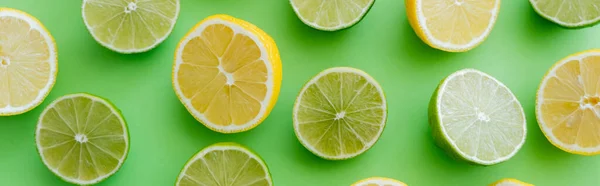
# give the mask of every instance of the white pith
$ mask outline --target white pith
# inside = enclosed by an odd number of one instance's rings
[[[45,41],[47,44],[49,52],[49,57],[48,61],[50,69],[48,81],[44,87],[38,93],[35,99],[29,103],[25,105],[16,107],[8,105],[6,107],[0,108],[0,115],[16,113],[21,113],[25,111],[29,110],[38,105],[43,101],[52,88],[56,79],[57,69],[57,53],[56,46],[52,37],[46,30],[41,23],[28,15],[20,12],[7,9],[1,9],[0,13],[0,17],[14,17],[18,19],[23,20],[28,23],[31,28],[37,30],[43,36]]]
[[[177,179],[176,185],[180,185],[179,184],[186,174],[187,171],[190,166],[195,162],[202,158],[203,159],[206,154],[215,151],[219,151],[234,150],[242,152],[258,162],[261,166],[266,176],[265,179],[270,184],[268,185],[273,185],[268,168],[261,158],[257,156],[257,155],[245,148],[237,145],[236,145],[215,144],[210,146],[203,149],[199,152],[195,154],[192,158],[188,160],[186,164],[180,173]]]
[[[540,9],[537,7],[537,3],[535,2],[541,1],[545,1],[543,0],[529,0],[535,10],[542,16],[554,22],[564,26],[571,27],[578,27],[587,25],[600,21],[600,16],[590,20],[586,20],[581,22],[575,23],[567,23],[559,20],[555,17],[548,15]],[[563,0],[566,1],[571,1],[569,0]]]
[[[296,135],[301,143],[310,151],[316,154],[321,157],[328,159],[346,159],[351,158],[363,153],[376,143],[379,138],[384,130],[387,118],[387,105],[385,97],[383,90],[377,82],[370,76],[367,73],[357,69],[346,67],[333,67],[325,70],[321,72],[304,85],[297,98],[293,110],[293,122],[294,128]],[[381,127],[376,136],[372,140],[367,143],[365,143],[363,149],[355,153],[351,154],[343,154],[339,156],[333,156],[324,154],[316,149],[313,145],[307,142],[299,132],[299,125],[300,125],[296,114],[300,108],[302,98],[305,92],[310,86],[314,84],[322,78],[322,77],[332,73],[353,73],[365,78],[368,83],[373,85],[377,90],[382,99],[383,119],[382,123],[380,123]]]
[[[495,0],[496,3],[492,12],[492,16],[490,17],[490,21],[483,33],[477,37],[472,39],[470,42],[464,45],[459,45],[447,42],[444,42],[439,40],[433,36],[427,27],[427,22],[422,10],[422,0],[416,0],[416,11],[418,24],[425,36],[428,41],[437,46],[445,49],[456,50],[466,50],[474,47],[485,40],[485,39],[490,33],[494,25],[498,15],[500,6],[500,0]]]
[[[242,131],[254,127],[266,113],[267,108],[273,99],[274,79],[274,74],[267,50],[264,43],[258,36],[253,33],[234,23],[224,20],[216,18],[216,19],[207,20],[201,25],[187,35],[180,43],[177,49],[173,77],[175,91],[181,99],[187,109],[204,124],[209,126],[219,131],[230,132]],[[234,34],[241,34],[247,36],[253,40],[259,48],[261,52],[261,55],[259,59],[263,61],[267,70],[267,80],[265,83],[267,89],[265,97],[260,103],[261,107],[257,115],[251,120],[244,124],[240,125],[232,124],[225,126],[218,125],[211,122],[201,113],[193,107],[191,100],[184,95],[178,82],[179,77],[178,76],[179,69],[183,61],[181,57],[186,44],[192,39],[196,37],[200,37],[205,28],[215,24],[220,24],[225,25],[233,30]]]
[[[373,177],[375,178],[370,178],[363,180],[360,181],[354,184],[353,186],[367,186],[371,184],[375,184],[379,186],[405,186],[407,185],[403,183],[389,178]]]
[[[54,174],[58,176],[62,179],[69,182],[78,184],[83,185],[88,185],[95,184],[107,178],[112,175],[119,170],[128,154],[129,146],[129,133],[124,120],[119,113],[110,103],[103,99],[88,94],[81,93],[77,94],[72,94],[61,97],[54,101],[49,105],[45,109],[40,116],[39,120],[36,127],[36,145],[41,158],[42,158],[43,162]],[[50,109],[55,107],[56,104],[64,100],[69,99],[76,98],[79,97],[84,97],[103,104],[109,108],[113,114],[117,116],[122,125],[123,129],[123,135],[125,143],[125,152],[119,161],[116,167],[110,172],[95,179],[88,181],[81,180],[77,179],[73,179],[61,174],[57,168],[52,167],[46,162],[44,154],[44,150],[42,146],[39,138],[42,127],[42,119]]]
[[[347,23],[340,22],[337,26],[331,27],[325,27],[318,25],[315,23],[309,21],[302,17],[298,8],[294,5],[293,0],[290,0],[290,4],[291,4],[294,11],[301,21],[311,27],[316,28],[320,30],[334,31],[339,30],[350,27],[359,22],[365,15],[369,10],[373,4],[375,0],[371,0],[364,8],[363,6],[362,12],[355,18],[351,21]],[[324,1],[328,1],[326,0],[321,0]],[[340,10],[343,11],[345,10]]]
[[[507,160],[514,156],[521,148],[525,141],[527,131],[526,124],[526,119],[520,103],[516,98],[514,94],[502,83],[496,79],[489,75],[479,71],[472,69],[465,69],[456,72],[447,77],[441,85],[436,98],[436,107],[435,111],[440,121],[443,116],[441,108],[442,98],[444,94],[448,82],[452,81],[454,77],[463,75],[467,73],[475,73],[482,76],[486,77],[496,82],[499,88],[505,89],[509,91],[507,91],[521,109],[520,112],[523,119],[523,123],[522,124],[524,133],[522,138],[512,152],[505,156],[496,159],[491,161],[482,160],[477,157],[468,155],[461,151],[458,147],[455,141],[450,138],[447,134],[445,127],[442,123],[438,123],[438,125],[441,129],[441,132],[445,141],[449,142],[449,144],[453,150],[453,151],[458,153],[462,157],[471,161],[482,164],[486,165],[490,165],[502,162]]]
[[[535,109],[537,118],[541,128],[543,132],[548,138],[551,142],[561,147],[562,148],[572,150],[577,152],[594,153],[600,152],[600,145],[592,148],[585,148],[580,146],[576,143],[572,144],[565,144],[553,135],[552,128],[547,127],[547,126],[543,119],[541,111],[541,107],[544,102],[544,90],[548,81],[552,77],[556,77],[556,70],[563,66],[566,63],[573,60],[577,60],[581,63],[581,59],[591,56],[600,56],[600,52],[595,51],[593,52],[588,52],[573,56],[567,58],[557,62],[543,79],[538,90],[536,100],[536,105]]]
[[[93,26],[95,25],[90,25],[87,21],[87,19],[85,13],[85,8],[87,3],[91,1],[102,1],[100,0],[83,0],[82,7],[82,15],[84,23],[85,24],[87,29],[94,39],[100,44],[105,47],[117,52],[126,54],[146,52],[156,47],[166,39],[171,33],[176,23],[176,21],[178,17],[180,9],[180,0],[175,0],[176,4],[176,11],[171,24],[169,30],[163,37],[157,38],[156,37],[155,43],[147,47],[138,49],[122,49],[116,48],[113,44],[104,42],[100,40],[92,30]],[[123,7],[125,12],[126,8],[130,8],[130,4],[128,4],[128,6]]]

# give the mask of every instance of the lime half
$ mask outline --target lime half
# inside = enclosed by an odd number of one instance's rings
[[[596,0],[530,0],[530,2],[537,13],[543,17],[551,21],[564,27],[573,28],[577,28],[589,26],[593,25],[600,22],[600,1]]]
[[[86,185],[98,183],[118,171],[125,160],[129,149],[129,137],[126,123],[118,110],[107,100],[88,94],[71,94],[57,99],[46,108],[41,115],[36,130],[36,139],[37,149],[45,165],[57,176],[68,182],[81,185]]]
[[[102,45],[114,51],[121,53],[138,53],[147,51],[155,47],[166,39],[173,29],[179,13],[179,0],[83,0],[82,13],[84,22],[88,30],[96,41]]]
[[[296,135],[301,143],[310,151],[316,155],[325,159],[338,160],[351,158],[361,154],[373,146],[382,133],[386,123],[387,107],[383,91],[379,84],[370,76],[361,70],[345,67],[337,67],[328,69],[318,74],[303,87],[297,98],[293,111],[293,123]]]
[[[269,186],[273,185],[270,174],[266,165],[260,157],[247,148],[235,143],[218,143],[203,149],[192,157],[186,164],[177,179],[176,186],[217,186],[221,185],[234,186]]]
[[[366,14],[374,3],[376,0],[345,0],[341,1],[335,0],[290,0],[293,9],[301,21],[309,26],[319,30],[330,31],[335,31],[350,27],[358,23]]]
[[[438,145],[447,151],[451,156],[471,163],[483,165],[490,165],[506,161],[517,153],[525,141],[526,131],[526,122],[523,110],[519,102],[509,89],[496,79],[482,72],[471,69],[465,69],[454,73],[443,80],[432,97],[429,108],[429,121],[432,128],[433,135]]]

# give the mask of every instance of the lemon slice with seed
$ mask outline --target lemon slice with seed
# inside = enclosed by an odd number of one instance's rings
[[[56,45],[52,36],[37,19],[26,13],[18,10],[7,8],[0,8],[0,116],[15,115],[24,113],[36,107],[41,104],[51,90],[55,82],[57,73],[57,52]]]
[[[354,186],[408,186],[404,183],[393,179],[388,178],[378,177],[371,177],[373,178],[369,178],[362,180],[361,180],[351,185]]]
[[[258,126],[269,114],[276,102],[280,89],[282,72],[279,54],[276,44],[268,35],[257,27],[245,21],[226,15],[214,15],[203,20],[194,27],[180,42],[176,50],[172,81],[176,94],[187,109],[196,119],[212,130],[224,133],[232,133],[246,131]]]
[[[310,151],[316,155],[325,159],[338,160],[351,158],[360,155],[372,147],[379,138],[384,129],[387,117],[387,106],[382,87],[370,76],[361,70],[345,67],[337,67],[328,69],[318,74],[303,87],[298,96],[293,111],[293,124],[296,135],[301,143]]]
[[[102,45],[114,51],[121,53],[138,53],[147,51],[155,47],[166,39],[174,28],[179,12],[180,5],[179,0],[83,0],[82,11],[83,20],[88,30],[96,41]]]
[[[112,175],[121,167],[127,156],[129,148],[129,137],[126,123],[118,110],[107,100],[88,94],[74,94],[61,97],[50,104],[42,113],[38,122],[35,136],[38,151],[45,165],[55,174],[62,179],[68,182],[81,185],[88,185],[98,183]]]
[[[600,49],[595,49],[574,54],[562,59],[553,66],[544,77],[539,88],[537,93],[536,114],[539,126],[549,141],[558,148],[571,153],[585,155],[593,155],[600,154]]]
[[[410,24],[420,39],[433,48],[451,52],[461,52],[470,50],[482,43],[490,33],[498,16],[500,5],[500,0],[406,0],[405,3]]]
[[[179,175],[176,182],[175,186],[218,186],[222,185],[235,186],[272,186],[273,184],[268,168],[264,161],[256,154],[247,148],[235,143],[218,143],[203,149],[192,157],[186,164]]]

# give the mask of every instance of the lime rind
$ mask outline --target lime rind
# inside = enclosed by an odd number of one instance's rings
[[[525,142],[527,132],[525,115],[521,105],[512,92],[501,82],[489,75],[480,71],[473,69],[463,69],[450,75],[441,81],[431,98],[428,110],[429,125],[432,131],[432,135],[437,146],[441,148],[451,157],[457,160],[466,162],[470,164],[487,166],[497,164],[508,160],[514,156],[521,148]],[[499,87],[508,90],[508,92],[518,105],[519,111],[523,120],[522,127],[523,125],[523,136],[519,143],[510,154],[491,161],[487,161],[468,155],[461,151],[452,139],[447,135],[444,127],[442,124],[440,116],[441,114],[439,109],[442,97],[439,93],[444,91],[444,89],[449,81],[453,78],[459,75],[465,74],[468,73],[476,73],[486,77],[498,83]]]
[[[559,20],[555,17],[550,16],[545,13],[537,7],[535,2],[533,1],[535,0],[529,0],[535,12],[539,15],[547,20],[556,24],[560,26],[561,27],[569,29],[578,29],[590,27],[594,26],[599,23],[600,23],[600,16],[597,17],[591,20],[589,20],[577,23],[567,23]],[[564,0],[567,1],[569,0]]]
[[[258,162],[262,167],[266,174],[269,185],[273,185],[272,177],[269,168],[260,155],[259,155],[252,150],[244,146],[237,143],[231,142],[219,142],[204,148],[199,151],[195,154],[189,159],[181,170],[177,179],[174,186],[178,186],[178,184],[183,178],[186,174],[187,169],[196,161],[200,158],[204,157],[208,153],[215,150],[233,150],[231,149],[237,150],[243,152]]]
[[[359,69],[348,67],[334,67],[322,71],[305,84],[299,94],[295,102],[293,110],[293,120],[294,130],[297,138],[302,145],[313,154],[321,158],[328,160],[341,160],[350,159],[355,157],[364,153],[374,146],[381,136],[386,125],[388,109],[387,108],[387,103],[384,91],[376,80],[367,73]],[[310,85],[315,84],[318,80],[324,76],[336,72],[341,72],[354,73],[359,75],[366,79],[368,83],[372,84],[378,91],[380,96],[382,100],[382,106],[384,111],[383,120],[381,124],[382,126],[370,143],[366,144],[362,150],[352,154],[348,154],[337,156],[335,156],[324,154],[316,149],[302,138],[302,136],[299,131],[299,123],[296,112],[299,110],[300,104],[304,93]]]
[[[334,27],[326,27],[318,25],[303,18],[299,11],[297,7],[294,6],[293,0],[290,0],[290,4],[295,13],[300,20],[306,25],[307,25],[312,28],[323,31],[337,31],[347,29],[352,27],[358,24],[370,11],[376,0],[371,0],[369,3],[363,10],[355,19],[350,22],[346,23],[342,23]]]
[[[51,172],[62,180],[66,182],[78,185],[91,185],[99,183],[107,179],[118,171],[119,171],[123,164],[127,159],[130,148],[129,141],[130,141],[130,137],[127,123],[120,110],[111,102],[104,98],[94,95],[86,93],[76,93],[63,96],[57,99],[47,106],[40,116],[36,128],[35,136],[36,144],[36,150],[40,156],[40,158],[44,164]],[[105,104],[112,112],[112,113],[116,114],[123,125],[123,127],[125,138],[125,144],[126,146],[123,157],[119,161],[119,162],[112,172],[110,172],[95,179],[90,181],[85,181],[74,179],[69,178],[63,175],[55,169],[51,168],[49,164],[44,160],[43,152],[39,149],[42,149],[38,136],[42,127],[41,123],[43,118],[49,109],[54,107],[57,103],[63,100],[77,97],[84,97]]]
[[[90,1],[95,1],[93,0],[83,0],[82,7],[82,15],[85,26],[96,42],[105,47],[113,51],[124,54],[130,54],[147,52],[148,51],[155,48],[165,40],[169,37],[175,26],[177,18],[178,20],[180,9],[180,0],[175,0],[176,4],[175,17],[174,15],[172,23],[170,26],[167,33],[165,33],[163,37],[157,38],[157,39],[154,44],[151,45],[143,48],[135,49],[124,49],[118,48],[114,46],[111,44],[101,41],[101,40],[92,30],[92,26],[89,25],[87,19],[85,15],[85,11],[86,3]]]
[[[47,34],[41,34],[48,43],[50,64],[51,75],[46,86],[41,90],[46,90],[39,92],[37,97],[30,103],[24,106],[18,107],[14,107],[0,108],[0,116],[10,116],[22,114],[30,111],[36,108],[41,105],[51,91],[55,84],[58,71],[58,51],[56,43],[52,35],[38,19],[31,15],[27,13],[17,9],[7,8],[0,7],[0,17],[7,15],[17,17],[29,23],[29,27],[30,26],[37,29],[41,33],[43,32]],[[15,110],[17,111],[10,111]]]

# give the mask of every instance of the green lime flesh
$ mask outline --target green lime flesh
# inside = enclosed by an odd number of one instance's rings
[[[227,142],[229,143],[218,143],[205,148],[192,157],[185,165],[180,174],[175,185],[178,186],[194,186],[215,185],[238,186],[271,186],[273,185],[269,171],[264,161],[258,155],[242,145]]]
[[[600,0],[530,0],[530,2],[537,13],[543,17],[563,27],[570,28],[580,28],[592,26],[600,22]]]
[[[492,77],[476,70],[466,69],[454,73],[442,81],[432,96],[429,107],[429,122],[435,142],[453,158],[479,165],[492,165],[508,160],[520,149],[524,142],[526,133],[526,124],[524,115],[521,105],[508,88]]]
[[[325,159],[338,160],[351,158],[359,155],[371,148],[378,139],[384,129],[387,115],[387,107],[383,91],[377,82],[366,73],[357,69],[342,67],[338,67],[325,70],[308,82],[298,96],[293,112],[295,132],[300,142],[310,151],[316,155]]]
[[[81,185],[95,184],[107,178],[119,170],[126,158],[129,148],[129,137],[126,123],[118,110],[107,100],[88,94],[71,94],[57,99],[46,108],[39,119],[36,132],[36,139],[37,149],[45,165],[55,174],[62,179],[68,182]]]
[[[318,30],[327,31],[336,31],[348,28],[353,26],[360,22],[369,11],[376,0],[296,0],[290,0],[291,5],[296,14],[302,22],[309,26]]]

